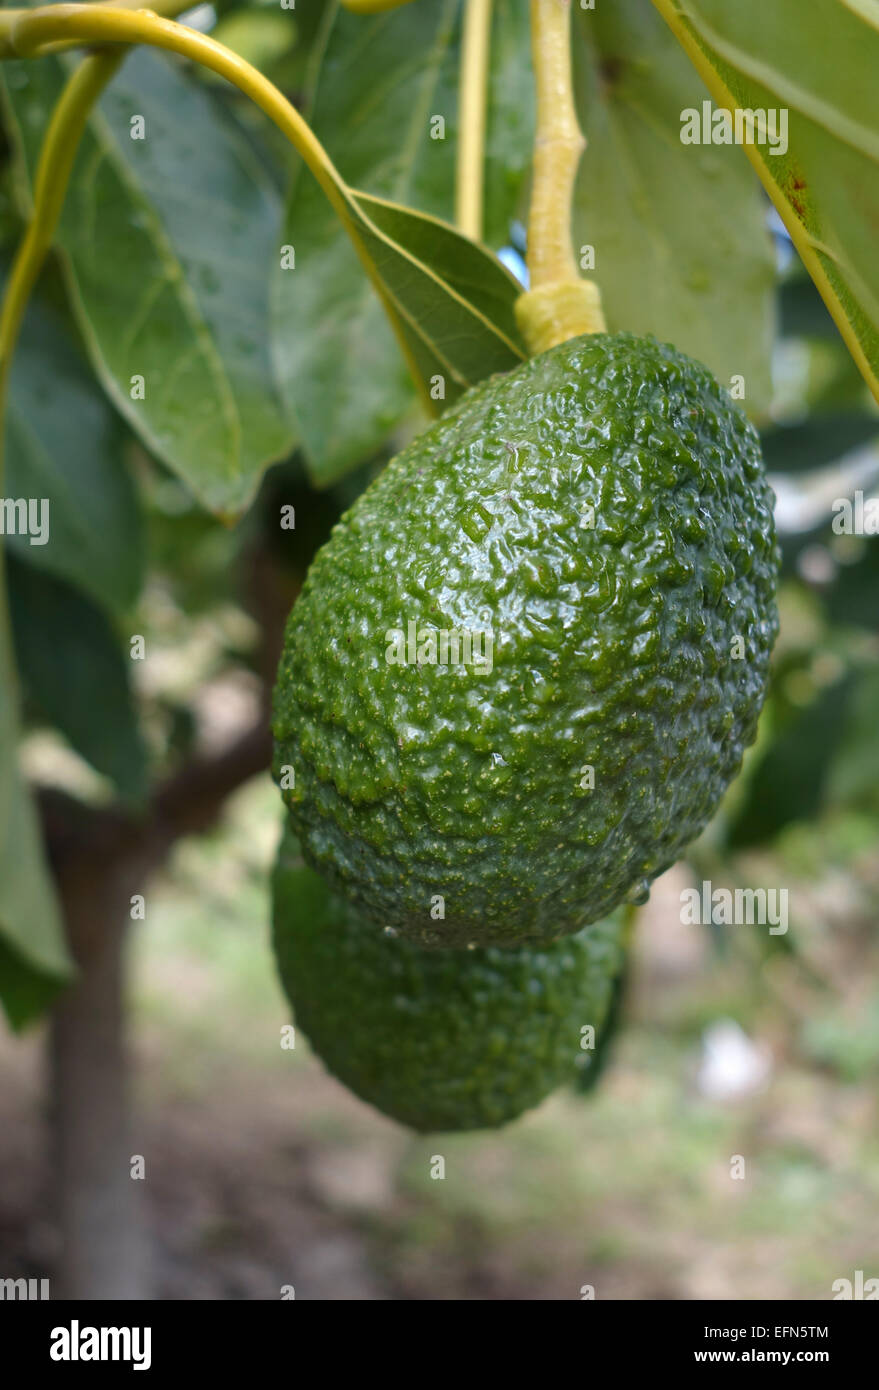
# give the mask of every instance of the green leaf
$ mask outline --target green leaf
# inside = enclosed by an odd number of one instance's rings
[[[443,376],[446,405],[483,377],[517,366],[526,355],[515,325],[513,305],[521,289],[513,277],[491,254],[459,234],[453,227],[395,204],[370,199],[352,189],[350,200],[360,214],[352,230],[367,252],[391,314],[410,355],[414,378],[426,395],[435,375]],[[418,246],[424,259],[410,253],[409,242]]]
[[[37,301],[32,300],[13,362],[7,418],[5,496],[49,502],[48,543],[35,545],[27,535],[13,534],[6,539],[11,553],[77,586],[113,613],[122,613],[135,601],[142,582],[145,553],[144,529],[136,492],[122,457],[127,433],[75,349],[59,316]]]
[[[125,659],[120,642],[103,613],[69,586],[25,564],[9,563],[9,599],[15,647],[25,702],[68,738],[74,749],[97,771],[112,780],[122,800],[131,803],[142,801],[147,789],[147,759],[131,697],[129,677],[130,663]]]
[[[833,463],[849,452],[867,444],[879,436],[879,418],[868,413],[833,412],[825,414],[817,414],[802,423],[776,427],[762,432],[761,441],[767,469],[773,472],[801,472]]]
[[[535,105],[529,7],[520,0],[493,0],[487,111],[486,116],[484,224],[482,237],[488,245],[499,249],[510,242],[510,223],[515,218],[526,219],[527,209],[524,203],[531,166],[535,126]]]
[[[231,514],[246,506],[265,466],[288,453],[293,439],[272,376],[268,339],[268,282],[279,252],[280,203],[242,134],[214,97],[164,58],[140,50],[132,55],[105,93],[84,134],[61,219],[59,241],[68,262],[73,304],[94,365],[108,393],[150,449],[174,469],[213,511]],[[6,95],[16,134],[31,176],[49,114],[74,57],[3,64]],[[144,378],[145,399],[132,399],[132,378]],[[144,139],[132,138],[132,119],[144,117]]]
[[[731,848],[740,849],[769,842],[789,823],[814,818],[824,805],[831,768],[841,742],[851,697],[853,678],[849,672],[841,680],[821,691],[807,707],[791,714],[766,745],[766,752],[749,775],[746,791],[728,828],[728,843]]]
[[[879,263],[876,256],[876,227],[879,220],[879,119],[876,101],[876,74],[879,67],[879,9],[873,0],[810,0],[807,6],[796,0],[735,0],[653,0],[702,77],[718,106],[788,112],[788,149],[773,155],[767,143],[744,146],[870,388],[879,399]]]
[[[3,567],[0,563],[0,999],[13,1026],[20,1027],[39,1012],[69,977],[72,967],[64,938],[59,911],[48,869],[34,805],[18,764],[19,727],[16,680]]]
[[[758,185],[737,150],[721,147],[702,148],[681,144],[681,111],[699,105],[706,95],[687,60],[647,0],[619,0],[588,10],[575,9],[574,71],[579,114],[588,145],[581,163],[574,208],[575,244],[595,247],[595,269],[584,271],[600,285],[609,329],[654,334],[705,363],[725,386],[735,374],[745,377],[745,407],[757,417],[767,409],[771,385],[769,355],[772,341],[774,264]]]
[[[390,430],[413,405],[413,388],[384,310],[343,227],[309,173],[300,168],[292,184],[283,240],[296,248],[296,270],[277,271],[274,284],[274,353],[282,393],[297,422],[315,482],[327,484],[379,449]],[[307,118],[344,180],[398,202],[412,203],[440,215],[448,212],[453,199],[458,0],[435,0],[367,18],[330,6],[320,70]],[[446,139],[430,140],[430,118],[437,114],[446,121]]]
[[[784,280],[779,289],[779,332],[782,337],[800,337],[827,339],[841,343],[838,331],[814,283],[805,272],[799,269],[801,263],[797,262],[798,272]]]
[[[829,778],[828,795],[832,804],[866,811],[879,814],[879,732],[877,728],[876,711],[879,700],[879,670],[871,666],[859,673],[852,695],[847,720]]]
[[[447,223],[437,218],[353,189],[351,193],[358,207],[377,229],[431,272],[464,301],[464,311],[475,310],[496,333],[490,334],[482,328],[476,350],[497,352],[501,365],[491,370],[503,370],[526,352],[515,320],[514,305],[523,288],[499,260],[482,246],[468,239]],[[468,379],[479,379],[480,365],[476,355],[466,361],[461,349],[449,347],[448,352]],[[412,308],[411,302],[406,299],[406,307]]]
[[[400,359],[400,347],[428,407],[433,378],[443,378],[446,405],[486,374],[515,367],[524,354],[511,312],[519,288],[495,258],[440,220],[453,202],[455,140],[458,0],[443,0],[442,5],[411,7],[371,19],[337,12],[329,29],[311,120],[313,128],[337,166],[350,215],[345,229],[308,176],[295,181],[288,210],[287,239],[296,249],[296,268],[276,276],[275,354],[283,390],[297,418],[314,480],[325,486],[377,450],[412,403],[411,385]],[[431,139],[431,123],[436,116],[445,122],[444,139]],[[380,285],[384,307],[364,272],[363,259]],[[368,192],[346,188],[349,177],[367,185]],[[400,199],[417,204],[423,214],[401,205]],[[359,245],[361,262],[349,242],[351,235]],[[396,345],[386,315],[396,329]]]

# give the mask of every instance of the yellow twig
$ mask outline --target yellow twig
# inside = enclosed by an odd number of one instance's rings
[[[483,222],[485,138],[492,0],[465,0],[459,97],[459,123],[456,174],[456,220],[460,232],[476,240],[482,239]]]

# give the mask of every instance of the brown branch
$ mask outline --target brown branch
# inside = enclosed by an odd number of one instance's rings
[[[153,799],[148,833],[163,857],[174,842],[183,836],[202,833],[215,822],[226,799],[251,778],[268,769],[271,761],[272,745],[271,734],[266,721],[261,721],[215,758],[194,759],[157,790]]]

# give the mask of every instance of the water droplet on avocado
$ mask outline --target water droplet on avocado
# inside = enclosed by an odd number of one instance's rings
[[[640,906],[644,904],[648,901],[650,894],[650,882],[645,878],[635,883],[625,895],[625,901],[632,905]]]

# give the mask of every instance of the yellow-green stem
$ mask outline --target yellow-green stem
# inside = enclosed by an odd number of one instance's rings
[[[492,0],[465,0],[459,96],[458,148],[456,172],[456,220],[460,232],[476,240],[481,239],[483,223],[485,136]]]
[[[411,2],[411,0],[341,0],[343,7],[357,14],[366,15],[389,11]]]
[[[324,150],[301,116],[276,87],[238,55],[206,36],[146,10],[132,12],[101,5],[62,4],[39,8],[24,14],[11,29],[11,44],[17,56],[37,56],[47,44],[61,40],[90,43],[129,44],[144,43],[186,56],[226,78],[252,99],[284,132],[294,145],[330,200],[344,216],[344,200],[339,187],[340,180]]]
[[[22,8],[10,8],[0,11],[0,59],[17,56],[11,41],[11,32],[19,20],[34,11]],[[154,0],[149,8],[150,12],[163,17],[173,18],[192,7],[192,0]],[[114,8],[118,10],[144,10],[143,0],[93,0],[96,5],[106,8]],[[80,39],[67,39],[45,44],[41,49],[41,53],[55,53],[82,45]]]
[[[101,52],[85,58],[70,78],[53,112],[43,143],[34,183],[33,216],[14,260],[0,311],[0,484],[3,471],[3,425],[12,357],[28,301],[53,240],[83,128],[95,102],[123,59],[125,52]]]
[[[516,304],[517,321],[532,352],[539,352],[579,334],[606,330],[596,284],[580,279],[572,248],[571,211],[578,165],[585,143],[577,117],[572,84],[570,0],[531,0],[531,27],[537,113],[527,257],[531,288]]]
[[[572,86],[570,42],[570,8],[568,0],[531,0],[531,26],[536,95],[536,132],[527,257],[531,289],[579,278],[572,250],[570,210],[578,165],[585,144],[575,109]]]

